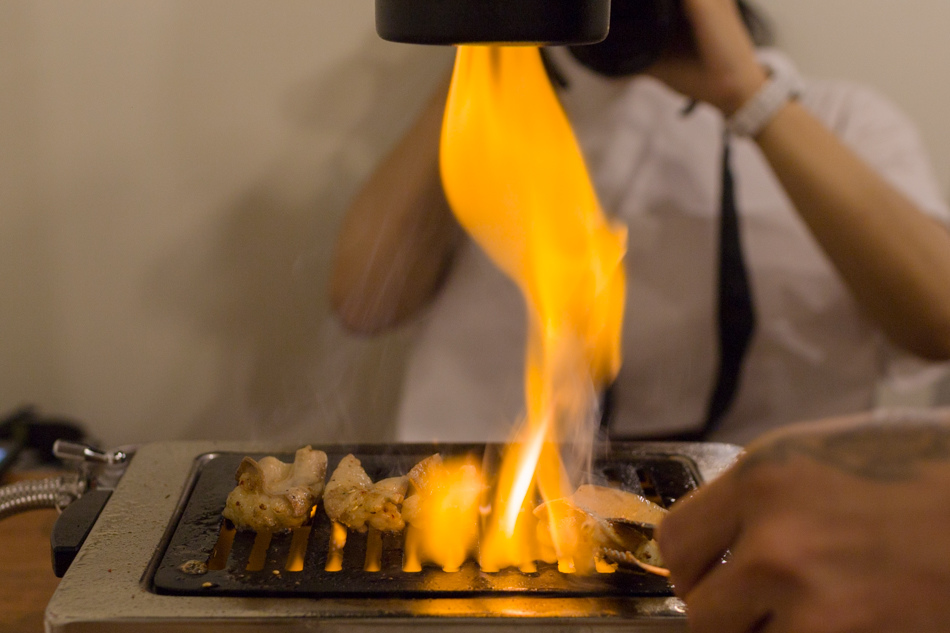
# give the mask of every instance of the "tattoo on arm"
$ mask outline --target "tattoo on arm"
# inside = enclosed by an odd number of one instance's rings
[[[784,462],[794,455],[803,455],[863,478],[881,481],[904,481],[914,477],[918,466],[925,462],[950,461],[950,425],[945,414],[941,416],[919,412],[903,414],[891,412],[860,426],[843,431],[787,436],[746,455],[739,467],[745,469],[759,464]]]

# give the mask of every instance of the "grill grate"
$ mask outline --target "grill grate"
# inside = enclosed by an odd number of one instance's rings
[[[234,486],[234,473],[244,454],[216,453],[201,457],[190,489],[158,564],[151,585],[154,591],[161,594],[260,597],[414,598],[469,597],[529,594],[550,597],[647,597],[672,596],[672,591],[664,578],[631,569],[588,576],[559,573],[556,564],[538,563],[536,572],[526,573],[512,569],[494,573],[483,573],[474,561],[466,562],[458,572],[445,572],[435,566],[424,566],[420,572],[403,572],[403,535],[348,533],[339,571],[326,571],[333,526],[320,505],[310,526],[269,538],[222,528],[221,514],[227,495]],[[681,456],[644,452],[641,445],[614,444],[606,456],[596,462],[593,471],[594,483],[609,484],[639,493],[666,507],[696,486],[699,480],[695,464]],[[406,473],[417,462],[437,451],[444,455],[475,454],[482,457],[490,470],[501,449],[500,445],[405,445],[390,446],[372,445],[315,447],[328,453],[328,476],[345,454],[355,453],[373,480]],[[378,560],[378,571],[365,571],[368,547],[376,553],[370,560]],[[293,454],[277,456],[284,461],[292,461]]]

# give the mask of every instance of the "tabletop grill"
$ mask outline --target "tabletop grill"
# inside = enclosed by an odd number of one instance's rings
[[[46,610],[48,631],[199,630],[211,625],[229,630],[270,626],[286,630],[393,630],[415,630],[424,625],[457,625],[471,631],[497,627],[513,618],[523,619],[519,626],[549,626],[553,619],[568,629],[685,630],[684,609],[664,578],[633,570],[584,575],[560,573],[556,565],[539,562],[536,573],[511,569],[485,574],[470,560],[456,573],[425,565],[420,571],[403,571],[403,535],[350,532],[340,553],[331,544],[331,523],[319,505],[309,526],[273,536],[236,531],[220,517],[240,459],[271,454],[292,462],[293,450],[268,450],[248,445],[178,442],[141,447]],[[594,465],[592,481],[638,492],[665,507],[733,462],[739,448],[718,444],[668,443],[615,443]],[[488,472],[502,447],[494,445],[404,445],[337,445],[316,447],[328,453],[328,474],[346,453],[356,454],[373,480],[407,472],[415,463],[432,454],[474,454],[482,458]],[[328,571],[328,559],[341,555],[338,571]]]

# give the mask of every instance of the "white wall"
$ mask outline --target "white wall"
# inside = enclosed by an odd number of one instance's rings
[[[918,124],[932,156],[936,175],[946,195],[950,196],[950,118],[947,113],[950,102],[950,38],[946,35],[950,24],[950,3],[945,0],[756,0],[776,25],[778,45],[791,54],[802,69],[812,76],[849,78],[874,86],[901,106]]]
[[[374,36],[372,2],[340,0],[4,0],[0,10],[0,412],[26,402],[83,420],[108,444],[162,437],[297,435],[311,439],[373,436],[372,423],[391,397],[370,387],[388,375],[395,341],[369,347],[344,340],[327,319],[323,287],[329,248],[340,210],[360,180],[399,133],[445,67],[451,53],[383,43]]]
[[[270,437],[305,440],[386,439],[385,422],[405,336],[370,345],[345,338],[327,318],[323,287],[333,232],[347,198],[404,126],[446,67],[451,51],[387,44],[374,37],[372,3],[365,0],[4,0],[0,5],[0,413],[26,402],[83,420],[108,444],[178,437]],[[942,32],[950,17],[950,5],[941,0],[761,0],[776,21],[783,45],[813,74],[853,77],[872,83],[904,106],[924,128],[943,187],[950,192],[950,125],[941,114],[947,103],[950,51]]]

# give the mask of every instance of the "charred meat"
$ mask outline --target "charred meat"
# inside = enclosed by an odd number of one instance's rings
[[[263,457],[259,462],[249,457],[243,459],[235,475],[237,485],[228,496],[223,516],[240,529],[275,532],[301,526],[310,516],[323,491],[327,465],[327,457],[325,453],[307,446],[297,450],[292,464],[285,463],[272,456]]]
[[[400,507],[405,497],[409,481],[407,476],[387,478],[374,483],[364,470],[359,460],[351,454],[342,459],[328,481],[324,495],[324,507],[329,518],[340,523],[357,532],[365,532],[368,526],[383,531],[392,532],[401,530],[406,526],[401,514]]]

